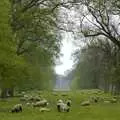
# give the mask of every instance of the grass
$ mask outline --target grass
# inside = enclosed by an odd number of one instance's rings
[[[52,109],[51,110],[50,112],[42,112],[42,114],[39,110],[39,108],[34,108],[26,106],[25,105],[22,113],[15,113],[13,114],[9,112],[10,108],[15,104],[20,103],[19,98],[10,98],[6,100],[1,100],[0,103],[0,120],[120,120],[120,103],[112,104],[113,103],[106,104],[102,102],[95,104],[89,105],[91,106],[84,107],[80,105],[81,101],[86,100],[91,96],[93,96],[97,94],[93,91],[83,91],[69,92],[62,96],[63,93],[59,92],[55,95],[54,96],[52,92],[47,92],[43,91],[45,92],[40,92],[41,95],[45,97],[49,101],[50,105],[48,106]],[[63,98],[64,100],[68,98],[71,98],[72,100],[72,107],[70,112],[68,113],[61,113],[57,112],[56,107],[56,102],[58,98]],[[99,96],[103,97],[107,97],[111,95],[107,94],[100,93]],[[31,93],[34,94],[35,92]]]

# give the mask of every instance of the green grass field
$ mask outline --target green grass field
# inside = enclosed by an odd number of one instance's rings
[[[40,92],[41,96],[45,97],[49,102],[49,108],[52,110],[49,112],[40,112],[39,108],[33,108],[29,106],[24,105],[22,113],[13,113],[13,114],[9,112],[10,108],[14,105],[18,103],[20,103],[19,98],[10,98],[6,100],[0,100],[0,120],[120,120],[120,102],[112,104],[113,103],[102,103],[104,102],[95,103],[89,106],[82,106],[80,105],[81,101],[87,100],[90,96],[95,96],[93,95],[97,94],[92,91],[79,91],[75,92],[66,92],[66,95],[62,96],[64,94],[61,92],[56,92],[57,95],[55,95],[51,92]],[[71,111],[68,113],[63,113],[57,112],[56,105],[56,100],[60,98],[64,99],[71,98],[72,100],[72,104]],[[99,96],[104,97],[110,96],[111,95],[100,93]],[[31,93],[34,94],[35,92]]]

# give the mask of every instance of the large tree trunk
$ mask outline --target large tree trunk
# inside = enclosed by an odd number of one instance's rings
[[[2,88],[1,91],[1,98],[7,98],[7,90],[8,92],[7,88]]]
[[[105,93],[109,92],[109,83],[106,79],[104,85],[104,91]]]
[[[120,82],[117,82],[116,85],[115,95],[119,95],[120,93]]]
[[[14,88],[12,87],[8,89],[8,91],[9,97],[13,97],[14,95]]]
[[[114,92],[114,84],[112,82],[111,86],[112,84],[111,89],[111,93],[113,96]]]
[[[2,88],[1,91],[1,98],[13,97],[14,95],[14,88],[12,87],[10,88]]]

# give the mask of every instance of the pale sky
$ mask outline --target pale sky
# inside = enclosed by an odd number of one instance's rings
[[[63,46],[61,48],[61,53],[64,55],[60,57],[60,61],[63,63],[60,65],[56,65],[55,70],[57,74],[62,74],[63,76],[66,71],[71,69],[73,65],[73,63],[72,56],[71,56],[73,52],[76,48],[74,44],[73,43],[74,37],[73,39],[72,33],[66,32],[65,33],[61,35],[64,36],[61,38],[63,38],[62,42]],[[75,18],[77,18],[73,15],[75,15],[75,13],[74,9],[72,10],[61,8],[60,13],[61,19],[59,19],[63,21],[63,23],[72,23],[66,27],[69,27],[67,28],[75,27],[74,29],[76,28],[75,24],[74,26],[71,26],[74,20],[75,23],[78,23]]]
[[[64,33],[64,38],[62,42],[63,46],[61,48],[61,53],[64,55],[60,57],[60,61],[63,63],[61,65],[57,65],[55,68],[56,73],[59,74],[64,75],[64,72],[72,68],[73,64],[73,61],[71,56],[75,48],[74,44],[72,43],[73,39],[70,33],[66,33],[65,35]]]

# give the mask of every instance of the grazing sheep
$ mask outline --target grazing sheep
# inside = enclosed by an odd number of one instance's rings
[[[57,103],[57,108],[58,112],[61,112],[61,105],[63,102],[63,100],[59,99]]]
[[[90,105],[90,101],[85,101],[81,103],[81,106],[89,106]]]
[[[46,107],[48,104],[47,100],[43,99],[45,100],[42,100],[33,104],[33,107]]]
[[[28,102],[27,101],[26,105],[29,106],[32,104]]]
[[[107,100],[105,100],[105,101],[103,102],[107,104],[111,102]]]
[[[50,109],[48,108],[40,108],[40,112],[50,112]]]
[[[66,104],[70,107],[72,102],[69,98],[66,102]]]
[[[69,104],[65,104],[62,100],[58,100],[57,104],[57,108],[58,112],[69,112],[70,110],[70,106],[67,105]]]
[[[34,97],[32,96],[31,95],[28,99],[29,102],[33,102],[34,101]]]
[[[20,93],[23,95],[26,93],[24,91]]]
[[[58,112],[69,112],[70,110],[70,108],[67,104],[63,103],[58,103],[57,106]]]
[[[90,101],[96,103],[97,103],[99,99],[98,95],[96,98],[96,96],[92,96],[91,98],[90,96]]]
[[[29,98],[29,96],[27,95],[22,96],[25,98]]]
[[[30,96],[28,99],[29,102],[36,102],[41,100],[42,99],[38,96],[34,96],[36,97],[33,96]]]
[[[19,113],[17,112],[22,112],[22,104],[16,104],[11,110],[12,113],[16,113],[14,112]]]
[[[38,96],[35,96],[34,101],[40,101],[42,99]]]
[[[63,100],[59,99],[57,103],[63,103]]]

